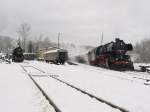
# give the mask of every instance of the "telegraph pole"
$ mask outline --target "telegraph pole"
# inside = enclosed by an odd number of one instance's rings
[[[101,46],[103,43],[103,33],[102,31],[101,42]]]
[[[19,36],[17,43],[18,46],[21,47],[21,41]]]
[[[59,44],[60,36],[60,31],[58,34],[58,48],[61,46],[59,45],[60,43]]]

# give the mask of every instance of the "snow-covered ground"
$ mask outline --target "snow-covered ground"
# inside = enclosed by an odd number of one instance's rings
[[[55,112],[53,108],[54,107],[51,107],[45,98],[33,83],[29,78],[23,71],[21,67],[17,64],[10,64],[0,63],[0,112]]]
[[[150,86],[148,85],[144,85],[144,82],[142,83],[143,80],[131,79],[131,77],[128,73],[124,73],[95,67],[93,67],[86,65],[75,66],[73,65],[61,65],[47,64],[42,62],[38,62],[34,61],[36,62],[30,62],[30,64],[39,68],[53,75],[59,75],[59,77],[58,78],[71,84],[99,97],[113,103],[114,104],[126,109],[132,112],[149,112],[150,108]]]
[[[99,111],[108,112],[121,112],[118,109],[110,107],[110,106],[104,103],[100,102],[93,98],[89,97],[89,96],[82,93],[78,91],[77,90],[70,87],[65,84],[61,83],[58,81],[50,77],[47,77],[50,75],[41,72],[34,68],[26,65],[27,66],[24,66],[25,69],[33,78],[46,93],[59,109],[63,112],[95,112]],[[41,77],[42,74],[45,77]]]
[[[150,85],[144,85],[145,81],[137,78],[133,78],[132,74],[114,71],[82,64],[76,65],[67,65],[69,64],[61,65],[47,64],[47,63],[35,61],[26,61],[20,64],[15,63],[9,64],[4,63],[0,63],[0,71],[1,69],[0,77],[1,75],[0,82],[0,86],[1,90],[0,95],[0,111],[11,112],[54,112],[53,108],[48,102],[35,85],[24,70],[22,69],[20,65],[24,66],[27,71],[40,86],[50,98],[57,106],[63,112],[119,112],[120,110],[111,107],[104,103],[100,102],[94,98],[92,98],[87,95],[80,92],[73,88],[48,76],[50,75],[55,76],[59,79],[64,81],[98,97],[115,105],[130,111],[131,112],[150,112]],[[33,67],[38,68],[46,72],[43,73]]]

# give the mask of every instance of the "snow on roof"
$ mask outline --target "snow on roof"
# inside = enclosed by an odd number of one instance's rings
[[[56,49],[54,50],[50,50],[44,53],[44,54],[48,53],[61,52],[68,52],[66,50],[62,49]]]
[[[25,54],[36,54],[34,53],[22,53]]]
[[[44,53],[44,54],[49,53],[58,52],[58,49],[54,50],[50,50]]]
[[[53,50],[60,49],[57,47],[50,47],[41,49],[39,50],[42,51]]]

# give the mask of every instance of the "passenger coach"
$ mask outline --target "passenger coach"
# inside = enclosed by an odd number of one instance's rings
[[[56,64],[64,64],[66,60],[67,62],[68,58],[68,54],[67,50],[61,49],[56,48],[58,49],[49,50],[43,54],[44,60],[47,62],[52,62]]]

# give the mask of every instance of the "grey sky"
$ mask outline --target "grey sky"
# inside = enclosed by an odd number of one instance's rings
[[[104,31],[104,43],[112,40],[119,35],[123,39],[128,42],[132,42],[134,43],[142,39],[150,36],[150,0],[0,0],[0,35],[10,35],[17,36],[16,31],[21,23],[27,23],[31,25],[32,31],[32,35],[36,36],[40,34],[47,36],[49,36],[52,41],[57,41],[57,33],[61,31],[61,42],[70,42],[80,44],[98,45],[100,42],[101,32]]]

